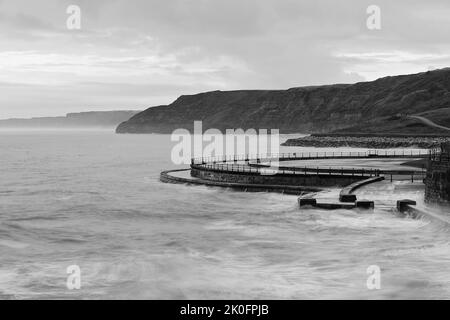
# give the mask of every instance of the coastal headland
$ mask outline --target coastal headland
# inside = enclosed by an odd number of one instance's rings
[[[204,130],[217,129],[222,131],[232,128],[241,128],[245,130],[253,128],[279,129],[280,133],[301,133],[305,134],[320,133],[334,134],[341,133],[349,134],[420,135],[449,136],[450,131],[441,128],[450,126],[450,68],[415,74],[385,77],[374,81],[345,84],[300,87],[283,90],[247,90],[206,92],[192,95],[182,95],[171,104],[151,107],[133,116],[128,120],[121,123],[116,129],[116,133],[171,133],[175,130],[181,128],[192,131],[194,121],[202,121]],[[436,124],[435,127],[422,120],[424,118]]]

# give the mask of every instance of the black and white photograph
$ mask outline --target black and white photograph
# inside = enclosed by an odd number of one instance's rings
[[[166,319],[268,318],[277,316],[269,301],[340,300],[450,300],[450,2],[446,0],[316,0],[0,0],[0,300],[114,300],[179,301],[167,313]]]

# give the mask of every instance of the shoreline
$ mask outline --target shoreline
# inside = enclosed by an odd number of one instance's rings
[[[343,134],[316,134],[299,138],[290,138],[280,145],[284,146],[329,148],[346,147],[359,148],[382,149],[409,148],[430,149],[439,147],[442,143],[450,141],[450,137],[446,136],[434,136],[436,135],[426,136],[392,135],[376,135],[351,134],[347,135]]]

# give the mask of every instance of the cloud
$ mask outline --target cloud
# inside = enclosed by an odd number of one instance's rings
[[[431,66],[438,68],[450,65],[450,46],[447,40],[450,29],[448,0],[433,0],[425,2],[419,0],[377,1],[381,9],[382,30],[372,32],[366,28],[366,7],[374,3],[367,0],[351,0],[338,3],[334,0],[307,1],[303,0],[173,0],[169,1],[151,0],[44,0],[31,2],[26,0],[2,0],[0,4],[0,82],[24,86],[19,90],[13,90],[0,101],[0,115],[13,115],[30,111],[33,115],[46,114],[60,114],[61,108],[81,109],[91,105],[109,108],[125,105],[129,108],[135,106],[169,103],[180,95],[212,90],[286,88],[307,85],[357,82],[393,74],[425,71]],[[82,30],[68,31],[65,26],[67,17],[66,9],[69,4],[79,5],[82,13]],[[38,100],[41,106],[29,105]]]
[[[433,65],[433,69],[449,67],[450,53],[446,54],[432,53],[416,51],[416,52],[401,51],[393,50],[395,51],[375,52],[356,52],[336,53],[335,56],[344,62],[346,72],[357,74],[368,80],[373,80],[390,74],[386,72],[386,66],[389,66],[391,74],[403,74],[416,73],[430,70],[430,65]]]

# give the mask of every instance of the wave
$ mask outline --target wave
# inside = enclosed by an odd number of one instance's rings
[[[2,246],[14,249],[23,249],[29,246],[29,244],[16,241],[8,240],[6,240],[0,239],[0,246]]]

